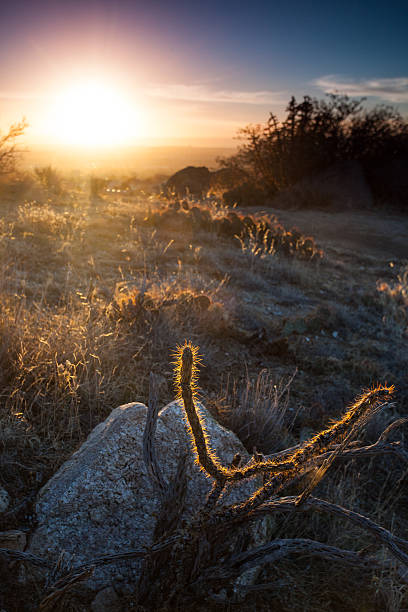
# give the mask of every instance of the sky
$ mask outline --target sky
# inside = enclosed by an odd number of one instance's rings
[[[279,2],[254,0],[242,4],[236,1],[183,1],[57,0],[17,0],[2,4],[0,14],[0,129],[5,130],[9,125],[25,116],[30,125],[25,136],[30,143],[69,146],[130,146],[144,144],[232,145],[239,129],[250,123],[263,123],[271,111],[281,118],[291,95],[300,99],[306,94],[321,98],[329,91],[367,98],[367,105],[391,104],[408,115],[408,11],[404,2],[339,2],[305,1]]]

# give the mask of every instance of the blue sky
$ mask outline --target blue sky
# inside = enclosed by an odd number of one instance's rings
[[[305,94],[321,97],[328,91],[338,91],[359,97],[366,96],[369,104],[386,103],[396,105],[402,113],[408,114],[408,8],[403,2],[328,3],[324,2],[261,2],[257,0],[250,3],[226,2],[108,2],[99,0],[31,2],[17,1],[0,8],[0,126],[25,114],[32,125],[32,138],[41,139],[42,114],[53,92],[71,82],[96,75],[126,92],[127,99],[138,105],[151,127],[143,132],[145,139],[187,139],[191,144],[202,139],[227,140],[233,137],[238,127],[266,120],[270,110],[281,116],[291,95],[301,97]]]

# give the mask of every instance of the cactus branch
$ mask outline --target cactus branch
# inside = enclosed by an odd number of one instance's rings
[[[200,415],[195,405],[196,380],[197,374],[197,355],[198,347],[195,347],[189,343],[185,343],[183,347],[178,347],[176,365],[176,389],[178,392],[178,396],[182,398],[185,411],[190,428],[191,438],[194,450],[197,458],[200,465],[206,473],[220,483],[224,483],[225,479],[228,474],[228,470],[221,466],[218,459],[209,447],[206,434],[201,419]]]

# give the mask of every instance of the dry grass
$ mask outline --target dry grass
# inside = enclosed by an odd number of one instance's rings
[[[220,410],[222,419],[240,435],[248,447],[265,453],[299,441],[303,430],[316,431],[363,387],[377,380],[396,384],[400,413],[407,411],[408,385],[404,386],[408,364],[402,335],[389,334],[383,323],[376,290],[380,260],[372,264],[348,253],[330,252],[321,258],[315,242],[311,243],[316,256],[305,259],[295,245],[306,237],[282,230],[292,245],[287,253],[268,245],[267,230],[260,239],[261,216],[245,215],[220,207],[214,200],[200,204],[188,202],[188,209],[170,207],[154,196],[125,201],[111,197],[90,202],[88,193],[64,181],[64,194],[57,196],[39,192],[36,200],[5,200],[1,202],[0,236],[0,483],[12,496],[10,511],[0,517],[0,528],[31,528],[32,505],[36,492],[86,436],[116,406],[129,401],[147,401],[150,370],[156,374],[162,404],[172,398],[170,356],[174,346],[188,337],[201,345],[206,361],[200,377],[207,404]],[[312,580],[306,566],[296,594],[284,589],[274,596],[277,609],[314,609],[308,594],[313,591],[322,610],[329,599],[330,575],[324,584]],[[379,588],[381,602],[406,601],[398,586],[386,577]],[[386,278],[390,289],[381,292],[393,304],[404,297],[404,275],[396,282]],[[238,241],[233,233],[236,220],[256,225]],[[392,510],[403,529],[405,498],[401,496]],[[321,302],[337,312],[336,317],[314,314]],[[221,369],[232,383],[220,396],[219,375]],[[377,479],[382,483],[391,469],[385,459]],[[332,475],[333,486],[348,492],[341,478]],[[305,327],[305,332],[287,332],[287,322],[297,321],[293,329]],[[324,521],[311,527],[320,535],[328,526]],[[361,481],[372,478],[368,471],[362,471]],[[344,574],[344,597],[349,577]],[[296,367],[299,373],[287,386]],[[374,602],[370,585],[368,599]]]
[[[245,381],[241,383],[236,380],[226,382],[223,389],[223,395],[217,398],[211,407],[220,422],[236,433],[247,449],[251,453],[256,451],[265,454],[270,454],[288,447],[293,440],[290,433],[295,421],[296,415],[293,408],[289,407],[290,388],[297,371],[287,380],[275,380],[273,373],[265,369],[260,371],[257,377],[251,380],[247,377]]]
[[[381,303],[384,309],[384,322],[393,329],[398,335],[406,335],[408,331],[408,264],[402,266],[400,271],[397,275],[396,279],[389,283],[385,282],[378,282],[377,287],[380,297]]]

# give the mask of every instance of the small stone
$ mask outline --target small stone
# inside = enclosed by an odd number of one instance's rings
[[[6,511],[10,503],[10,497],[6,490],[1,487],[0,488],[0,513],[2,513]]]

